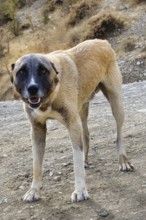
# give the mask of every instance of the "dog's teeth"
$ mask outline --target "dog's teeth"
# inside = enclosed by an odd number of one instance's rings
[[[30,99],[29,98],[29,102],[32,104],[36,104],[40,102],[40,97],[35,97]]]

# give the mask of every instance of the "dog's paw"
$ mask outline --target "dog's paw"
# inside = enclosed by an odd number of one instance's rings
[[[129,161],[127,157],[128,156],[122,155],[120,155],[119,158],[119,170],[123,172],[130,172],[134,171],[134,167]]]
[[[72,193],[71,198],[72,202],[78,202],[89,199],[90,198],[88,193],[87,190],[85,190],[82,192],[77,192],[76,190]]]
[[[38,190],[31,188],[30,189],[30,190],[26,192],[26,193],[23,198],[23,201],[27,202],[31,202],[38,201],[40,198],[40,192],[39,194]]]

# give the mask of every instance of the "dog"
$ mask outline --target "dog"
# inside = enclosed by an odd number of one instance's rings
[[[46,130],[46,121],[49,119],[55,119],[59,121],[68,129],[72,143],[74,167],[75,185],[75,189],[71,196],[72,201],[75,202],[88,199],[89,197],[85,182],[85,169],[84,165],[88,167],[89,134],[87,125],[87,121],[89,106],[89,102],[97,92],[101,90],[109,102],[117,125],[117,148],[119,159],[120,171],[132,171],[134,168],[132,164],[128,160],[122,138],[122,128],[124,120],[124,111],[122,99],[122,94],[121,90],[122,86],[122,78],[116,59],[115,53],[110,44],[105,40],[93,39],[95,40],[87,40],[68,50],[61,50],[49,53],[50,54],[31,54],[25,55],[18,59],[15,64],[12,64],[12,69],[11,80],[14,86],[15,91],[19,94],[24,103],[24,107],[31,125],[31,137],[33,149],[33,180],[29,191],[25,194],[23,199],[28,202],[35,201],[40,199],[40,192],[42,185],[42,165],[45,148]]]

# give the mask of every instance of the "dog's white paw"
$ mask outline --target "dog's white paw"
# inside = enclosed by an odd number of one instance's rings
[[[28,202],[32,202],[36,201],[40,199],[40,194],[38,190],[33,188],[30,188],[30,190],[26,192],[26,193],[23,198],[23,201]]]
[[[134,171],[134,167],[129,161],[127,157],[128,156],[122,155],[120,155],[119,158],[119,170],[123,172],[130,172]]]
[[[72,202],[78,202],[89,199],[90,198],[88,193],[87,190],[85,190],[82,192],[77,192],[76,190],[72,193],[71,198]]]

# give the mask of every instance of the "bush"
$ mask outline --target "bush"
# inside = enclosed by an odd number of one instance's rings
[[[20,24],[17,18],[14,18],[9,24],[9,29],[15,36],[19,36],[19,35],[21,31]]]
[[[91,11],[91,9],[88,3],[87,3],[83,1],[84,2],[79,3],[81,4],[76,4],[73,8],[71,12],[69,20],[67,24],[67,25],[72,26],[74,26],[87,16],[88,16],[90,11]]]
[[[72,4],[72,6],[70,8],[70,14],[68,19],[67,26],[74,26],[86,18],[88,18],[94,14],[101,0],[93,1],[95,0],[86,1],[88,0],[84,0],[80,1],[76,3]]]
[[[89,30],[86,35],[84,39],[92,39],[97,38],[104,39],[108,37],[114,33],[117,32],[124,27],[124,21],[114,14],[110,13],[103,13],[96,16],[95,16],[89,20],[88,24],[88,28]]]

